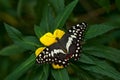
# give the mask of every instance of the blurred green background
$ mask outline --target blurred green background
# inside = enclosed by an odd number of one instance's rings
[[[8,34],[5,28],[4,23],[6,23],[17,29],[23,33],[25,37],[26,36],[28,35],[31,36],[35,36],[34,25],[39,25],[42,20],[44,10],[46,5],[49,5],[52,9],[54,17],[55,16],[60,13],[60,10],[62,13],[62,9],[73,1],[75,0],[50,0],[52,1],[46,0],[0,0],[0,80],[2,80],[6,78],[10,73],[30,56],[35,51],[27,50],[23,53],[24,49],[22,49],[20,53],[20,50],[19,52],[13,51],[14,54],[7,56],[3,54],[1,54],[5,52],[6,51],[2,50],[10,45],[12,45],[13,50],[16,45],[13,45],[14,42],[12,40],[8,35]],[[102,24],[107,24],[114,27],[115,26],[119,27],[120,25],[120,0],[78,0],[78,2],[71,13],[64,25],[64,27],[67,26],[67,27],[84,21],[85,22],[89,25],[87,26],[99,24],[103,27]],[[119,53],[118,55],[120,56],[120,50],[119,52],[120,46],[120,28],[116,28],[118,29],[114,29],[108,30],[110,31],[105,34],[103,34],[96,38],[90,39],[90,40],[86,42],[85,46],[88,45],[86,46],[96,45],[94,46],[104,45],[110,47],[116,48],[119,51],[115,53]],[[117,77],[110,78],[103,75],[99,76],[93,72],[92,75],[89,72],[87,73],[86,69],[85,72],[83,75],[86,75],[84,78],[76,77],[74,71],[70,69],[70,71],[68,68],[70,75],[74,76],[69,80],[112,80],[117,79],[115,80],[120,80],[120,77],[116,78]],[[20,76],[19,80],[47,80],[45,79],[38,79],[34,78],[36,74],[36,68],[39,68],[34,65],[35,67],[29,68],[29,70],[25,73]],[[120,57],[119,58],[115,61],[119,63],[115,63],[111,61],[108,61],[109,65],[113,66],[118,72],[119,74],[120,70]],[[105,57],[101,56],[101,57],[91,52],[95,56],[97,56],[97,58],[101,60],[105,60]],[[97,54],[104,53],[104,49],[100,48],[100,50]],[[48,79],[49,80],[54,80],[50,73]],[[106,56],[109,58],[107,59],[111,58],[110,60],[112,60],[112,58],[116,58],[118,56],[111,56],[113,57]],[[94,30],[92,34],[95,35]],[[92,76],[97,76],[93,78],[92,77]],[[38,74],[40,72],[38,71],[37,71]],[[7,50],[9,51],[9,47]],[[97,44],[98,42],[99,44],[99,45]],[[85,77],[87,77],[89,78],[85,78]],[[21,48],[16,48],[19,49]],[[107,49],[110,50],[112,49]],[[102,73],[97,73],[100,74]]]

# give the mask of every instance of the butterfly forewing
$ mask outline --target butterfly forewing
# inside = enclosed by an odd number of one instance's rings
[[[75,60],[79,59],[80,54],[82,50],[82,44],[81,43],[83,39],[83,34],[86,28],[86,24],[85,23],[77,24],[76,26],[72,26],[72,28],[67,32],[72,35],[71,36],[69,38],[73,38],[68,40],[68,42],[70,42],[70,44],[69,44],[70,46],[69,46],[69,52],[67,53],[72,54],[72,57]],[[71,36],[74,36],[74,38],[72,37]],[[70,40],[72,40],[71,43]],[[72,39],[73,39],[73,40]],[[70,45],[71,44],[71,45]],[[66,46],[67,46],[67,45]]]
[[[65,33],[61,39],[57,39],[58,42],[51,45],[45,48],[39,55],[36,59],[37,63],[41,63],[39,64],[46,63],[50,63],[50,64],[52,63],[60,65],[63,65],[65,68],[69,63],[69,59],[74,58],[72,59],[76,60],[78,59],[80,54],[79,53],[81,52],[81,48],[82,48],[81,42],[83,38],[83,32],[85,31],[86,27],[85,23],[80,23],[82,24],[77,24],[76,26],[72,26],[68,31],[66,34]]]

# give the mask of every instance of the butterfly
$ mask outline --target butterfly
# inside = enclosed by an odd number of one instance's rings
[[[68,32],[64,34],[61,39],[56,38],[57,42],[52,44],[52,45],[49,46],[44,49],[36,58],[36,62],[40,64],[46,63],[50,64],[55,63],[53,64],[57,64],[61,66],[61,65],[65,67],[69,65],[69,61],[70,59],[77,60],[79,59],[81,51],[82,51],[82,43],[81,43],[83,40],[83,36],[85,35],[83,35],[85,31],[87,26],[86,25],[85,23],[82,23],[78,24],[74,26],[73,26],[67,31]]]

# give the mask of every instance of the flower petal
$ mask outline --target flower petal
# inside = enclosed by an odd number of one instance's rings
[[[57,65],[59,64],[54,64],[53,62],[52,67],[55,69],[60,69],[64,68],[62,64],[62,66]]]
[[[40,42],[46,46],[49,46],[54,43],[57,42],[56,39],[56,37],[51,33],[49,32],[47,33],[40,38]]]
[[[46,47],[42,47],[38,48],[35,52],[36,58],[45,48]]]
[[[55,30],[53,35],[58,38],[61,39],[62,37],[65,33],[65,32],[59,29],[57,29]]]

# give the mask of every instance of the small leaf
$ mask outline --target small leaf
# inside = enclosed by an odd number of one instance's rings
[[[39,39],[44,33],[41,29],[40,26],[35,25],[34,28],[35,34],[36,34]]]
[[[23,36],[21,32],[9,25],[5,23],[6,24],[4,24],[9,36],[14,42],[19,41],[21,41],[23,38]]]
[[[87,51],[85,52],[91,55],[96,56],[98,57],[107,59],[117,63],[120,63],[120,59],[119,61],[120,57],[120,50],[115,49],[115,48],[103,46],[98,46],[92,47],[92,46],[89,48],[84,49],[84,51]]]
[[[33,53],[30,57],[19,66],[10,74],[7,76],[5,80],[16,80],[25,73],[28,69],[32,67],[35,62],[35,55]]]
[[[90,26],[87,32],[86,31],[85,40],[86,40],[96,37],[105,33],[116,28],[117,28],[117,27],[104,24],[98,24]]]
[[[65,68],[63,69],[58,70],[52,69],[52,71],[51,71],[53,76],[55,80],[69,80],[69,78],[67,70]]]
[[[76,5],[78,1],[79,0],[74,0],[74,1],[69,4],[69,5],[65,7],[64,11],[59,14],[56,18],[55,23],[53,27],[54,27],[54,29],[58,28],[62,28],[67,19],[71,13],[73,9]]]
[[[23,53],[25,50],[25,49],[20,47],[20,46],[14,44],[9,46],[8,46],[4,48],[1,50],[0,51],[0,55],[7,56],[15,54]]]

